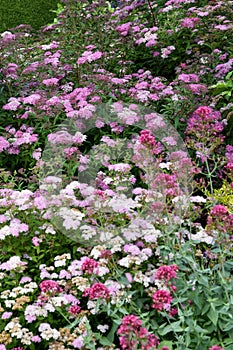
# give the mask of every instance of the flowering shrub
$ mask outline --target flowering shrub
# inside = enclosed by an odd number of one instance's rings
[[[233,153],[231,119],[231,87],[230,81],[232,66],[232,1],[179,0],[159,1],[130,0],[108,2],[62,0],[55,22],[35,33],[23,25],[0,34],[0,45],[2,56],[0,66],[0,164],[0,350],[64,349],[129,350],[231,350],[233,346],[232,302],[232,243]]]

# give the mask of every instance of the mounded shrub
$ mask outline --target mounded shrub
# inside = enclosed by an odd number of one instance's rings
[[[33,28],[38,29],[39,27],[47,24],[53,22],[55,14],[49,10],[55,10],[57,7],[58,0],[32,0],[0,0],[0,32],[10,29],[21,24],[30,24]]]

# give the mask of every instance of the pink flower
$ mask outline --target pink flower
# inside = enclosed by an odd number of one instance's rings
[[[138,139],[138,141],[142,144],[144,144],[148,146],[153,148],[154,147],[156,143],[155,138],[151,133],[149,130],[142,130],[141,132],[140,130],[140,135]]]
[[[170,281],[170,279],[178,277],[177,276],[176,271],[178,270],[178,266],[176,265],[172,265],[168,266],[164,265],[165,266],[160,266],[157,271],[155,275],[155,278],[161,280],[166,280],[166,282]]]
[[[232,28],[232,24],[227,24],[229,25],[223,24],[225,25],[215,25],[214,28],[217,29],[224,31],[225,30],[230,30]]]
[[[118,31],[122,36],[126,36],[128,34],[129,30],[132,25],[132,22],[128,22],[123,24],[122,24],[116,27],[116,31]]]
[[[34,336],[31,338],[32,342],[37,343],[41,342],[41,340],[42,340],[40,336],[36,335],[37,336]]]
[[[222,216],[228,214],[228,209],[224,206],[220,204],[219,205],[215,205],[212,209],[210,214],[214,216]]]
[[[13,313],[11,312],[3,312],[2,316],[0,317],[3,319],[7,319],[11,317]]]
[[[39,244],[43,241],[41,239],[37,237],[33,237],[32,240],[33,245],[35,246],[39,246]]]
[[[207,88],[205,84],[190,84],[189,87],[190,90],[195,94],[199,95],[203,92],[206,92],[207,90]]]
[[[32,156],[35,160],[39,160],[41,157],[41,152],[42,152],[41,148],[37,148],[39,149],[35,149],[32,154]]]
[[[181,25],[182,27],[187,28],[194,28],[196,23],[199,23],[200,21],[200,19],[195,17],[191,18],[184,18],[186,19],[182,20]]]
[[[186,83],[197,82],[199,81],[199,79],[198,75],[194,74],[183,74],[185,73],[181,74],[178,76],[178,80],[182,81]]]
[[[84,52],[83,52],[82,56],[78,58],[77,63],[79,64],[83,64],[87,62],[89,62],[89,63],[93,61],[95,61],[101,58],[103,54],[102,52],[98,51],[94,52],[94,53],[90,51],[86,51]]]
[[[72,305],[68,310],[68,312],[72,315],[76,315],[80,313],[81,311],[81,307],[77,305]]]
[[[12,97],[8,99],[8,103],[3,106],[2,108],[5,110],[7,110],[16,111],[20,105],[20,103],[17,98]]]
[[[72,344],[74,348],[82,349],[84,344],[83,341],[83,339],[80,335],[78,338],[74,340]]]
[[[89,296],[90,299],[97,299],[101,298],[105,299],[109,299],[110,295],[110,291],[109,290],[104,284],[100,283],[96,283],[91,286],[91,287],[86,289],[83,294],[83,296]]]
[[[5,73],[7,77],[9,77],[13,79],[17,79],[18,77],[17,71],[18,67],[18,65],[13,63],[9,63],[8,65]]]
[[[41,210],[47,208],[48,203],[47,202],[46,198],[42,196],[39,196],[35,198],[34,201],[34,205],[37,209]]]
[[[131,274],[132,273],[125,273],[125,275],[129,283],[132,283],[133,282],[133,278]]]
[[[6,149],[10,146],[10,144],[4,137],[0,136],[0,152],[1,152]]]
[[[41,99],[41,95],[37,94],[33,94],[31,95],[30,95],[26,97],[23,99],[23,103],[28,104],[36,105],[37,102]]]
[[[222,348],[222,347],[217,345],[213,345],[210,349],[209,347],[209,350],[224,350],[224,348]]]
[[[56,293],[62,292],[62,289],[56,281],[50,280],[44,280],[44,281],[40,283],[40,287],[41,291],[46,293],[47,292],[58,292]]]
[[[158,343],[159,345],[158,338],[154,335],[149,333],[145,327],[142,327],[142,321],[137,316],[133,315],[128,315],[123,317],[121,325],[116,333],[120,335],[119,339],[120,341],[121,348],[125,350],[129,350],[138,349],[139,344],[141,350],[151,350],[157,348]]]
[[[170,293],[171,292],[169,292],[165,290],[159,290],[155,292],[152,297],[153,302],[152,307],[153,308],[157,309],[159,311],[163,311],[161,310],[166,307],[168,306],[166,305],[171,303],[173,299]]]
[[[45,79],[41,82],[48,87],[49,86],[53,86],[54,84],[54,86],[58,85],[59,79],[55,78],[51,78],[49,79]]]
[[[82,271],[88,274],[92,274],[97,267],[99,266],[98,262],[96,262],[96,261],[92,259],[87,257],[83,262],[81,266]]]

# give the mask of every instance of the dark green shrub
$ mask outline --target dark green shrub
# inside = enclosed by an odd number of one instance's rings
[[[38,29],[39,27],[53,22],[55,14],[49,10],[55,10],[57,7],[58,0],[22,0],[1,0],[0,5],[0,32],[4,31],[17,26],[21,24],[30,24],[33,28]]]

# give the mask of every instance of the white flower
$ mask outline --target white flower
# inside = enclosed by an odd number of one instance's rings
[[[4,240],[6,236],[10,235],[10,226],[8,225],[3,226],[0,230],[0,240]]]
[[[87,303],[87,307],[89,311],[90,309],[91,314],[93,314],[93,315],[97,313],[96,306],[96,302],[91,300],[90,299]]]
[[[159,167],[162,169],[168,169],[169,170],[171,165],[173,164],[171,162],[167,162],[165,163],[163,162],[159,164]]]
[[[206,230],[201,227],[199,231],[199,232],[195,233],[197,234],[192,234],[190,235],[190,239],[194,240],[195,241],[204,242],[208,244],[213,244],[214,242],[214,238],[207,234]]]
[[[51,300],[52,304],[56,307],[61,307],[63,304],[67,304],[68,303],[66,299],[64,297],[60,297],[59,296],[51,298]]]
[[[7,308],[12,308],[12,306],[16,303],[15,300],[7,300],[6,299],[5,304]]]
[[[94,247],[91,251],[90,255],[94,257],[94,259],[98,259],[101,255],[103,250],[107,249],[106,248],[106,246],[102,245],[98,245]]]
[[[88,225],[83,225],[79,227],[81,228],[80,229],[82,232],[82,237],[86,240],[91,239],[92,237],[96,235],[96,231],[95,229]]]
[[[48,323],[41,323],[39,327],[39,331],[41,332],[41,337],[46,340],[49,340],[51,338],[55,339],[55,340],[59,338],[60,334],[60,332],[55,329],[52,329]]]
[[[109,328],[109,326],[107,325],[99,325],[98,324],[97,329],[101,331],[99,332],[105,333]]]
[[[206,199],[204,197],[200,196],[191,196],[190,198],[191,202],[198,203],[206,203]]]
[[[9,31],[6,31],[1,33],[1,37],[4,38],[10,35],[14,35]]]

